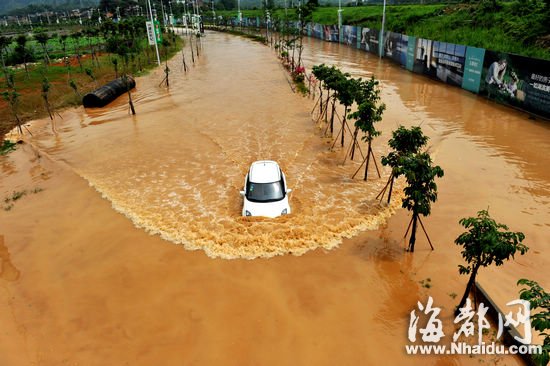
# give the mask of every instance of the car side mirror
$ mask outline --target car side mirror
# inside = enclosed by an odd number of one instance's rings
[[[240,191],[240,195],[244,197],[245,195],[245,191]]]
[[[287,192],[287,194],[291,193],[292,191],[292,189],[288,188],[286,192]]]

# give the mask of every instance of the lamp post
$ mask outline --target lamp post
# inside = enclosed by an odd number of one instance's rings
[[[161,6],[161,10],[163,21],[163,25],[166,26],[166,15],[164,10],[163,1],[161,0],[160,2]]]
[[[169,18],[170,26],[173,28],[174,25],[173,18],[172,1],[170,0],[167,2],[169,3],[169,7],[170,13]]]
[[[242,14],[240,8],[240,0],[238,0],[238,10],[237,19],[239,23],[239,26],[242,20]]]
[[[386,0],[384,0],[383,5],[383,12],[382,21],[381,32],[379,48],[379,55],[380,59],[383,55],[384,45],[384,38],[385,18],[385,14],[386,4]]]
[[[341,0],[339,0],[338,17],[338,26],[339,38],[340,38],[342,23],[342,15]]]
[[[212,12],[214,26],[216,23],[216,15],[214,7],[214,0],[212,0],[211,2],[212,8]]]
[[[156,34],[154,34],[155,32],[155,28],[152,10],[150,0],[147,0],[148,7],[149,9],[149,13],[151,21],[151,24],[153,29],[155,50],[156,50],[157,61],[159,66],[161,65],[159,52],[158,47]]]

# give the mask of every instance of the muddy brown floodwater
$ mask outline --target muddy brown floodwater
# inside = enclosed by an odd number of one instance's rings
[[[376,204],[374,197],[385,183],[386,176],[368,183],[350,178],[360,162],[343,162],[343,151],[329,151],[330,142],[310,119],[311,100],[292,93],[273,51],[250,41],[223,34],[207,33],[200,58],[186,75],[181,69],[181,54],[170,61],[170,91],[158,86],[163,74],[160,69],[138,80],[134,98],[138,115],[129,117],[124,96],[105,109],[63,111],[63,119],[34,121],[30,128],[34,134],[12,154],[0,158],[0,199],[21,191],[27,194],[0,210],[0,361],[1,365],[154,365],[372,365],[387,362],[394,364],[479,364],[479,359],[466,356],[407,356],[404,349],[410,311],[430,294],[441,308],[448,338],[452,333],[452,310],[467,281],[457,274],[461,255],[452,240],[461,232],[457,220],[488,207],[496,219],[524,232],[531,252],[498,269],[481,272],[480,281],[501,305],[517,297],[516,279],[530,277],[550,289],[546,239],[549,235],[550,156],[550,130],[546,123],[528,120],[525,115],[494,105],[456,88],[448,88],[357,50],[307,39],[304,54],[306,64],[334,63],[356,76],[376,75],[382,82],[382,98],[388,107],[380,126],[384,134],[373,143],[377,157],[387,152],[386,142],[395,126],[423,124],[435,162],[445,168],[445,177],[439,181],[440,198],[425,222],[437,250],[432,252],[422,237],[414,254],[405,253],[402,238],[408,218],[396,197],[390,208]],[[288,177],[293,214],[277,220],[240,218],[241,201],[239,194],[249,163],[261,159],[278,160]],[[482,361],[503,364],[519,364],[517,357],[485,356]]]

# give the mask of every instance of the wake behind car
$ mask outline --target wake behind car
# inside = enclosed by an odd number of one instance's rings
[[[253,162],[245,178],[244,191],[239,192],[243,197],[243,203],[242,216],[255,216],[276,217],[281,215],[290,214],[291,210],[288,201],[288,195],[292,190],[287,187],[285,175],[275,161],[265,160]]]

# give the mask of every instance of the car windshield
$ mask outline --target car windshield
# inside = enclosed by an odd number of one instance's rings
[[[247,199],[254,202],[263,202],[276,201],[280,200],[284,198],[284,194],[282,180],[277,182],[267,183],[257,183],[249,182],[247,186],[247,190],[246,195]]]

